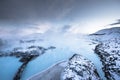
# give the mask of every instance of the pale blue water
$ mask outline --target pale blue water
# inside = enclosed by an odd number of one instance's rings
[[[39,72],[44,70],[51,66],[52,65],[56,63],[61,61],[66,60],[71,57],[74,53],[68,53],[71,52],[67,49],[68,50],[64,49],[56,49],[52,51],[49,51],[41,56],[30,62],[27,67],[23,74],[22,80],[25,80],[30,77],[37,73],[39,73]]]
[[[78,41],[75,45],[75,43],[69,44],[71,45],[67,44],[65,44],[69,47],[65,47],[64,44],[65,43],[60,43],[61,45],[56,47],[56,49],[47,51],[46,53],[40,56],[33,60],[29,63],[28,64],[23,73],[22,79],[20,80],[25,80],[34,75],[35,74],[36,74],[46,69],[56,63],[64,60],[68,60],[68,58],[70,58],[73,54],[78,53],[82,55],[93,62],[95,65],[101,77],[105,80],[103,72],[101,68],[102,66],[101,62],[99,58],[95,53],[94,55],[94,50],[93,52],[92,47],[87,44],[83,42],[82,42],[78,44]],[[21,64],[18,60],[20,59],[13,57],[2,57],[4,58],[0,58],[0,80],[12,80],[13,78],[13,77],[17,71],[18,67],[19,68]]]
[[[69,48],[56,48],[55,50],[51,51],[49,51],[36,59],[30,62],[27,67],[23,74],[22,80],[26,80],[27,79],[35,74],[36,74],[46,69],[52,65],[56,63],[64,60],[68,60],[68,58],[70,58],[74,53],[75,55],[75,52],[80,54],[82,55],[93,62],[95,65],[101,77],[105,80],[105,79],[102,69],[101,70],[102,64],[99,58],[89,46],[84,45],[83,47],[77,48],[76,47],[76,51],[73,47],[73,50]]]
[[[21,64],[18,60],[20,59],[13,57],[0,57],[0,80],[13,80],[13,78],[14,76]]]

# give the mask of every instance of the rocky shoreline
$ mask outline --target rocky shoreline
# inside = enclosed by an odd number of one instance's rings
[[[20,58],[19,61],[23,63],[22,64],[19,68],[14,77],[13,80],[20,80],[22,76],[22,74],[24,71],[24,70],[29,62],[34,59],[43,54],[48,50],[51,50],[56,48],[53,46],[47,47],[49,48],[44,48],[40,46],[30,46],[30,48],[29,46],[25,52],[22,48],[14,48],[13,50],[6,53],[4,52],[0,52],[0,57],[13,57]]]
[[[120,74],[120,47],[119,43],[120,45],[120,40],[118,39],[112,39],[114,40],[105,41],[104,43],[98,44],[95,48],[95,53],[98,54],[98,55],[100,58],[102,62],[103,66],[103,68],[102,68],[105,74],[106,79],[109,80],[119,80]]]
[[[58,63],[57,64],[42,72],[35,75],[34,75],[28,79],[26,80],[101,80],[101,79],[93,63],[90,61],[86,59],[80,55],[79,54],[75,54],[67,61],[65,61]]]
[[[32,55],[32,56],[27,57],[23,63],[18,70],[16,74],[13,79],[14,80],[20,80],[23,72],[29,62],[34,58],[36,57]]]

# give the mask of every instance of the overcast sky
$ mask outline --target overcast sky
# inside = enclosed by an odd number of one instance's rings
[[[37,32],[38,33],[43,33],[50,29],[55,30],[57,30],[61,28],[69,29],[70,32],[75,33],[92,33],[100,29],[104,28],[107,24],[111,24],[111,22],[120,18],[120,0],[0,0],[0,34],[17,33],[23,32],[23,34],[28,34]],[[66,26],[67,28],[64,27]]]

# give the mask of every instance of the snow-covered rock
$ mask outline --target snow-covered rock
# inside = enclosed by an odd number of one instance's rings
[[[103,65],[103,70],[105,74],[105,76],[107,79],[108,80],[119,80],[120,78],[120,38],[117,38],[109,40],[102,42],[102,43],[97,45],[95,49],[95,53],[97,53],[101,59],[102,62],[104,66]]]
[[[68,61],[68,65],[63,66],[59,65],[57,67],[55,66],[42,73],[35,78],[36,76],[31,80],[47,80],[51,79],[54,80],[59,80],[61,76],[61,79],[64,80],[100,80],[100,78],[97,72],[98,68],[99,68],[97,65],[97,71],[96,68],[95,67],[97,64],[94,65],[91,61],[93,61],[94,63],[99,62],[96,60],[96,62],[92,59],[88,60],[84,58],[84,56],[95,57],[93,58],[97,57],[99,60],[99,57],[95,56],[93,56],[94,52],[92,51],[93,47],[92,43],[96,45],[98,44],[99,47],[96,46],[97,52],[96,52],[100,57],[101,60],[103,64],[103,68],[105,75],[106,76],[108,80],[119,80],[120,76],[119,77],[120,71],[120,47],[120,28],[118,27],[114,28],[113,28],[101,30],[95,33],[88,36],[87,35],[81,36],[68,34],[60,35],[52,33],[52,36],[48,36],[48,34],[43,35],[41,34],[34,34],[17,39],[17,40],[13,38],[7,40],[7,46],[5,46],[3,50],[0,45],[0,56],[15,56],[21,58],[20,61],[25,62],[28,58],[28,57],[32,55],[32,56],[37,57],[42,54],[46,52],[45,51],[51,49],[49,50],[55,49],[50,56],[54,57],[54,59],[56,59],[59,57],[61,56],[63,57],[67,55],[65,54],[71,54],[75,52],[76,53],[80,53],[82,56],[76,54],[71,58]],[[3,40],[0,40],[0,44],[4,45],[3,44]],[[58,57],[56,58],[55,54],[60,54],[56,56]],[[35,65],[38,65],[38,63],[35,63]],[[89,41],[93,41],[92,42],[91,44]],[[84,42],[84,38],[86,38],[85,41]],[[6,43],[6,39],[4,42]],[[100,70],[102,67],[100,66]],[[68,58],[67,56],[65,59]],[[102,72],[103,73],[98,73],[100,74],[104,73]],[[88,43],[90,43],[90,45],[88,44]],[[44,63],[47,64],[47,63],[48,62]],[[88,52],[87,54],[85,53]],[[48,63],[50,60],[49,58],[49,60]],[[25,80],[27,79],[22,79]],[[57,74],[57,78],[56,76]]]
[[[93,63],[90,61],[86,59],[80,55],[78,54],[74,54],[70,59],[67,66],[66,67],[62,73],[61,80],[101,80],[98,73],[97,72],[97,71]]]
[[[86,59],[80,55],[79,54],[75,54],[67,61],[65,61],[58,63],[44,71],[32,76],[33,77],[31,77],[27,80],[101,80],[99,75],[93,63],[90,61]]]
[[[120,76],[120,27],[114,27],[112,28],[104,29],[97,32],[93,34],[89,35],[89,39],[90,38],[92,42],[96,44],[95,51],[95,52],[100,58],[102,62],[103,66],[103,68],[102,68],[105,74],[106,79],[109,80],[119,80]]]

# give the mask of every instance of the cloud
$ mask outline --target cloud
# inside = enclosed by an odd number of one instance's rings
[[[23,28],[21,31],[26,35],[27,34],[40,33],[44,33],[48,31],[50,28],[51,30],[52,24],[48,23],[41,23],[43,24],[38,24],[34,25],[31,27]]]
[[[60,12],[57,17],[58,20],[60,20],[67,16],[67,14],[68,16],[70,12],[71,14],[71,10],[72,11],[74,6],[72,5],[76,2],[73,0],[68,0],[70,1],[64,0],[60,10]]]
[[[75,1],[73,0],[22,0],[18,1],[14,0],[8,1],[10,0],[5,0],[7,1],[0,1],[0,9],[1,13],[0,14],[0,20],[7,20],[12,21],[10,20],[17,21],[27,21],[32,20],[30,21],[41,20],[49,20],[53,19],[55,20],[59,18],[63,18],[68,13],[71,11],[71,7],[74,1],[75,4]]]
[[[74,25],[74,26],[69,29],[69,32],[75,34],[81,33],[79,32],[81,31],[80,27]]]
[[[61,28],[61,32],[64,33],[68,32],[69,30],[72,26],[70,25],[66,25]]]
[[[30,24],[20,25],[16,27],[16,25],[9,25],[9,27],[6,25],[4,25],[0,26],[0,35],[1,33],[0,37],[5,37],[9,36],[12,37],[23,36],[36,33],[44,33],[48,31],[50,29],[52,29],[52,24],[47,22],[42,23]]]

